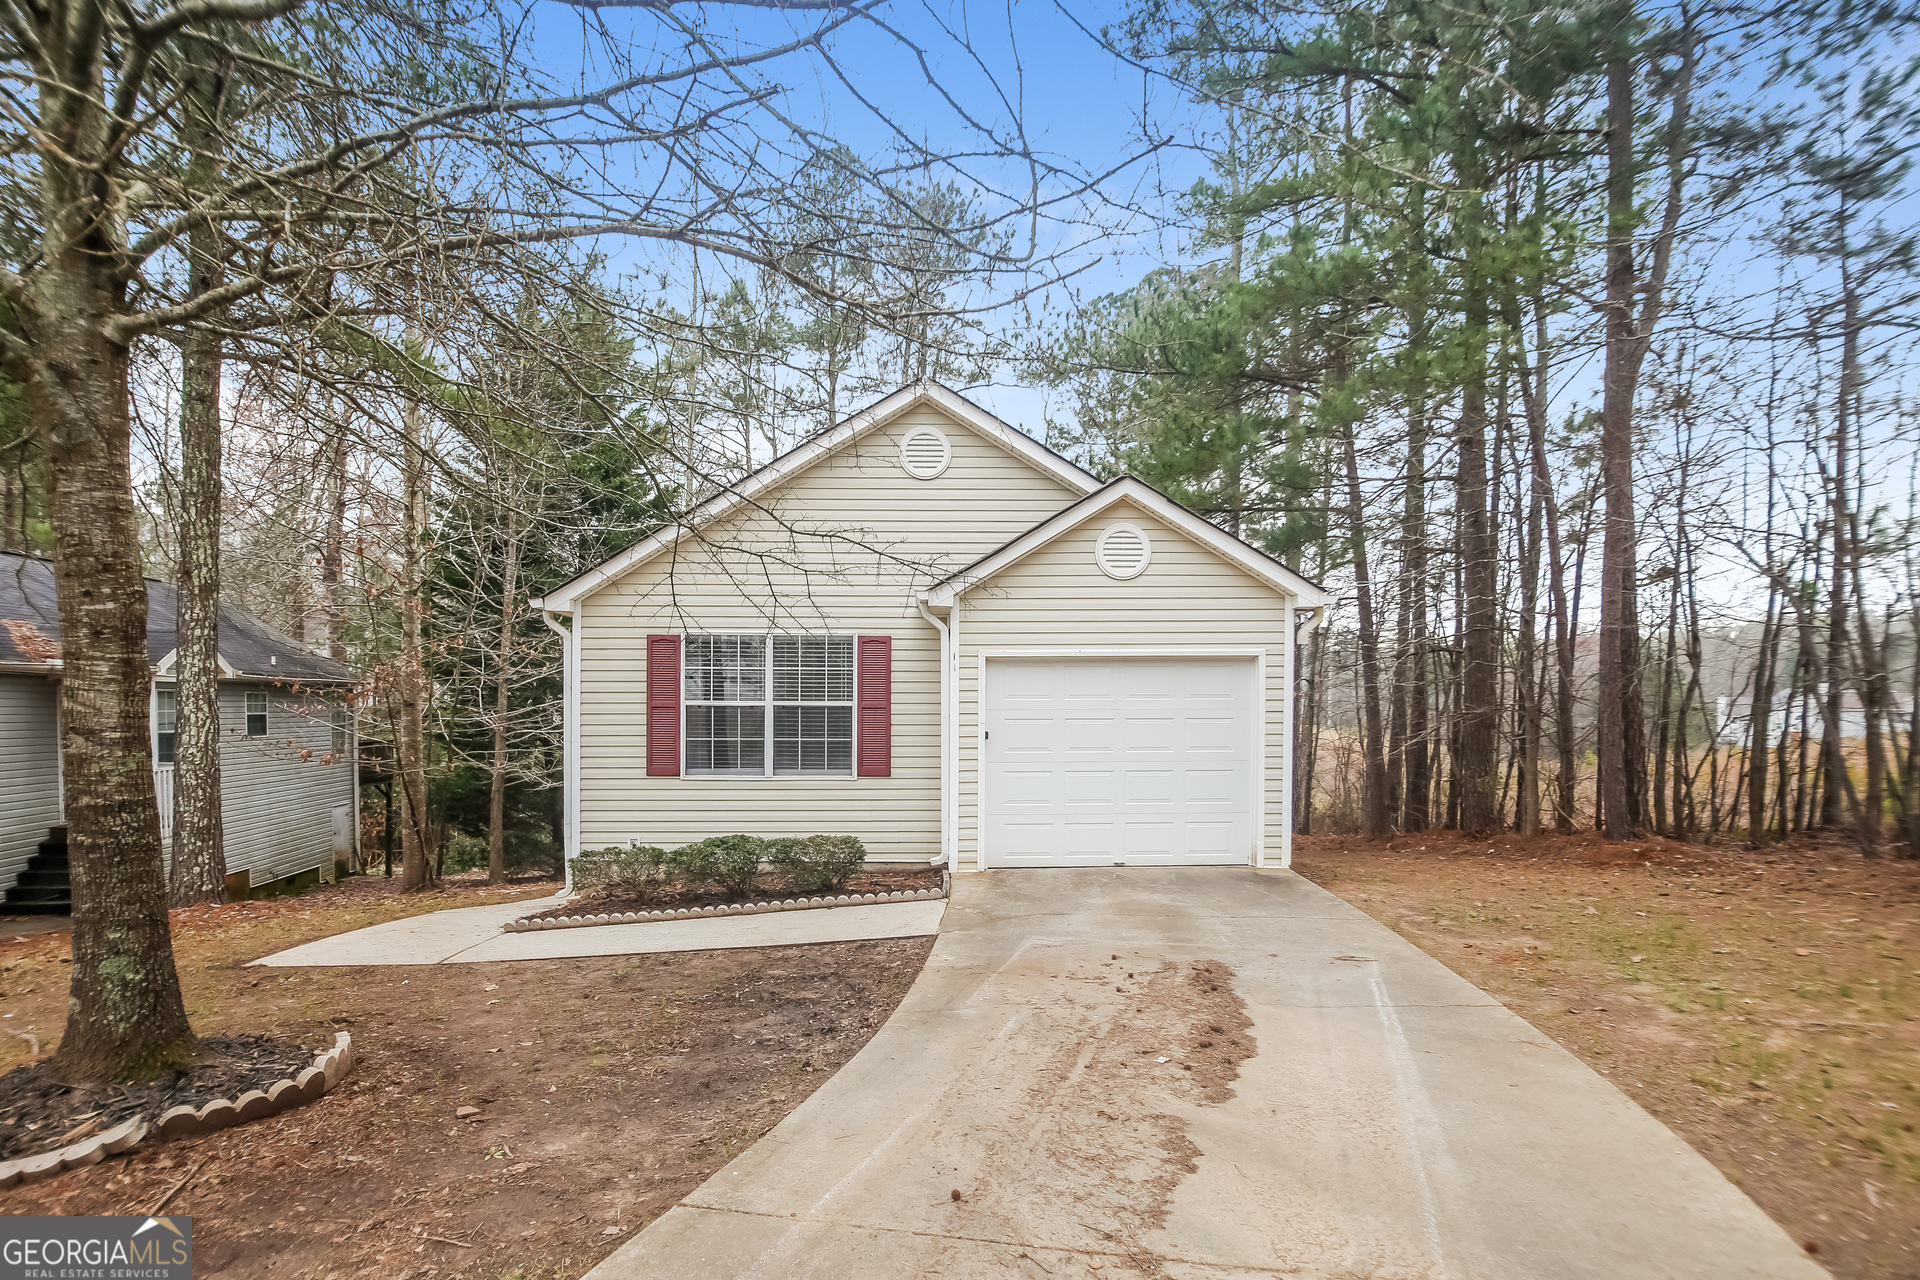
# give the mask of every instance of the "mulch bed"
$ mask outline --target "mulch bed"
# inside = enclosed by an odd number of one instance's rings
[[[250,1089],[264,1090],[279,1080],[293,1078],[312,1063],[317,1050],[268,1036],[240,1034],[209,1037],[200,1042],[193,1067],[152,1082],[109,1085],[74,1085],[58,1077],[49,1058],[15,1068],[0,1078],[0,1159],[15,1159],[54,1150],[106,1130],[142,1113],[154,1119],[176,1105],[201,1106],[218,1098],[235,1099]]]
[[[314,1104],[206,1136],[143,1144],[127,1155],[0,1192],[0,1214],[147,1214],[157,1206],[194,1218],[197,1273],[238,1280],[333,1276],[358,1280],[566,1280],[580,1276],[799,1106],[884,1023],[923,966],[931,937],[695,953],[383,968],[244,969],[243,959],[333,930],[356,912],[349,904],[332,921],[288,912],[242,921],[230,910],[181,941],[188,1005],[201,1025],[229,1020],[323,1043],[341,1026],[353,1033],[357,1061],[342,1085]],[[64,992],[30,996],[50,1024]],[[59,938],[11,944],[15,951],[58,947]]]
[[[576,898],[568,903],[524,917],[532,919],[559,918],[580,915],[588,902],[595,913],[617,913],[686,908],[742,902],[765,902],[831,894],[873,894],[940,888],[943,870],[914,868],[898,870],[871,869],[854,873],[841,890],[801,890],[789,873],[768,872],[756,877],[753,893],[743,898],[731,897],[711,883],[693,882],[673,886],[644,899],[630,894],[611,893]]]

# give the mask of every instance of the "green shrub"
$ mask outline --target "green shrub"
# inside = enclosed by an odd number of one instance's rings
[[[627,848],[612,847],[584,851],[573,861],[573,883],[577,891],[599,895],[617,895],[631,897],[643,903],[653,902],[666,887],[669,879],[668,854],[659,848],[634,844]]]
[[[756,874],[767,851],[767,841],[747,834],[712,837],[683,847],[668,855],[673,871],[690,878],[715,881],[727,896],[738,898],[750,896]]]
[[[471,835],[463,831],[455,830],[449,833],[445,843],[442,870],[445,874],[454,874],[488,866],[489,862],[488,839]]]
[[[770,862],[792,875],[797,888],[805,892],[838,891],[844,887],[849,877],[863,866],[866,856],[864,846],[858,838],[850,836],[816,835],[804,838],[776,841],[770,852]]]

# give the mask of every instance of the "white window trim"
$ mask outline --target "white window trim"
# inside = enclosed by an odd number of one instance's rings
[[[681,778],[702,781],[734,781],[755,779],[783,783],[808,783],[823,779],[852,779],[858,777],[859,760],[858,689],[859,638],[850,632],[703,632],[680,633],[679,764]],[[844,638],[853,642],[853,697],[844,701],[775,704],[773,676],[774,639],[783,637],[802,638]],[[851,736],[850,766],[845,772],[827,771],[775,774],[774,769],[774,712],[776,705],[796,706],[849,707]],[[687,708],[691,706],[761,706],[763,710],[763,768],[759,774],[744,771],[692,773],[688,763]],[[757,636],[763,639],[763,699],[756,701],[713,701],[688,699],[685,695],[687,640],[698,637],[735,636]]]
[[[265,690],[248,689],[243,691],[242,708],[242,736],[246,738],[265,738],[271,736],[271,723],[270,698]],[[251,709],[252,701],[257,695],[260,699],[263,724],[263,731],[257,735],[250,732],[250,721],[254,713]]]
[[[152,684],[150,707],[151,754],[155,769],[174,769],[175,761],[162,762],[160,758],[159,741],[160,734],[159,721],[159,695],[163,690],[161,684],[157,681]],[[178,706],[176,685],[168,685],[164,692],[175,693],[175,752],[177,761],[178,739]]]

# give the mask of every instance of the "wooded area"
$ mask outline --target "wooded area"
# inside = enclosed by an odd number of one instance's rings
[[[1912,751],[1919,607],[1910,368],[1917,287],[1908,172],[1919,111],[1910,6],[1371,3],[1280,8],[1228,0],[1138,0],[1090,43],[1170,103],[1127,153],[1065,161],[1031,135],[1021,86],[1042,67],[998,56],[946,10],[919,10],[910,30],[864,0],[387,6],[374,0],[198,0],[182,5],[3,0],[9,197],[0,243],[0,546],[51,554],[62,594],[66,773],[75,887],[74,1013],[59,1052],[65,1070],[102,1077],[176,1062],[190,1038],[168,950],[165,907],[223,896],[213,603],[225,597],[368,674],[358,722],[392,762],[392,837],[406,885],[427,885],[440,867],[557,860],[560,643],[526,603],[876,396],[914,379],[1047,385],[1058,399],[1047,441],[1102,474],[1134,473],[1341,595],[1339,610],[1304,636],[1296,812],[1303,827],[1365,831],[1560,827],[1764,841],[1844,823],[1871,857],[1890,833],[1920,849],[1920,760]],[[171,884],[163,873],[150,767],[144,572],[179,584],[180,687]],[[1091,300],[1075,291],[1090,246],[1150,227],[1166,251],[1133,287]],[[845,136],[795,105],[795,86],[835,85]],[[927,118],[904,118],[875,92],[911,69]],[[1174,154],[1200,155],[1204,178],[1160,192],[1140,173],[1179,173]]]

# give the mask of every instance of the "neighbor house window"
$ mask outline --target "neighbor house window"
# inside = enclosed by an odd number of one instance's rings
[[[156,734],[156,762],[162,764],[175,763],[177,710],[177,692],[172,690],[159,690],[156,694],[155,728]]]
[[[267,696],[265,691],[251,690],[245,693],[246,737],[265,737],[268,731]]]
[[[692,635],[684,639],[683,693],[685,724],[685,764],[688,775],[750,775],[851,774],[853,766],[853,636]]]
[[[331,751],[337,755],[346,753],[349,727],[349,714],[347,705],[343,702],[335,702],[331,712]]]

